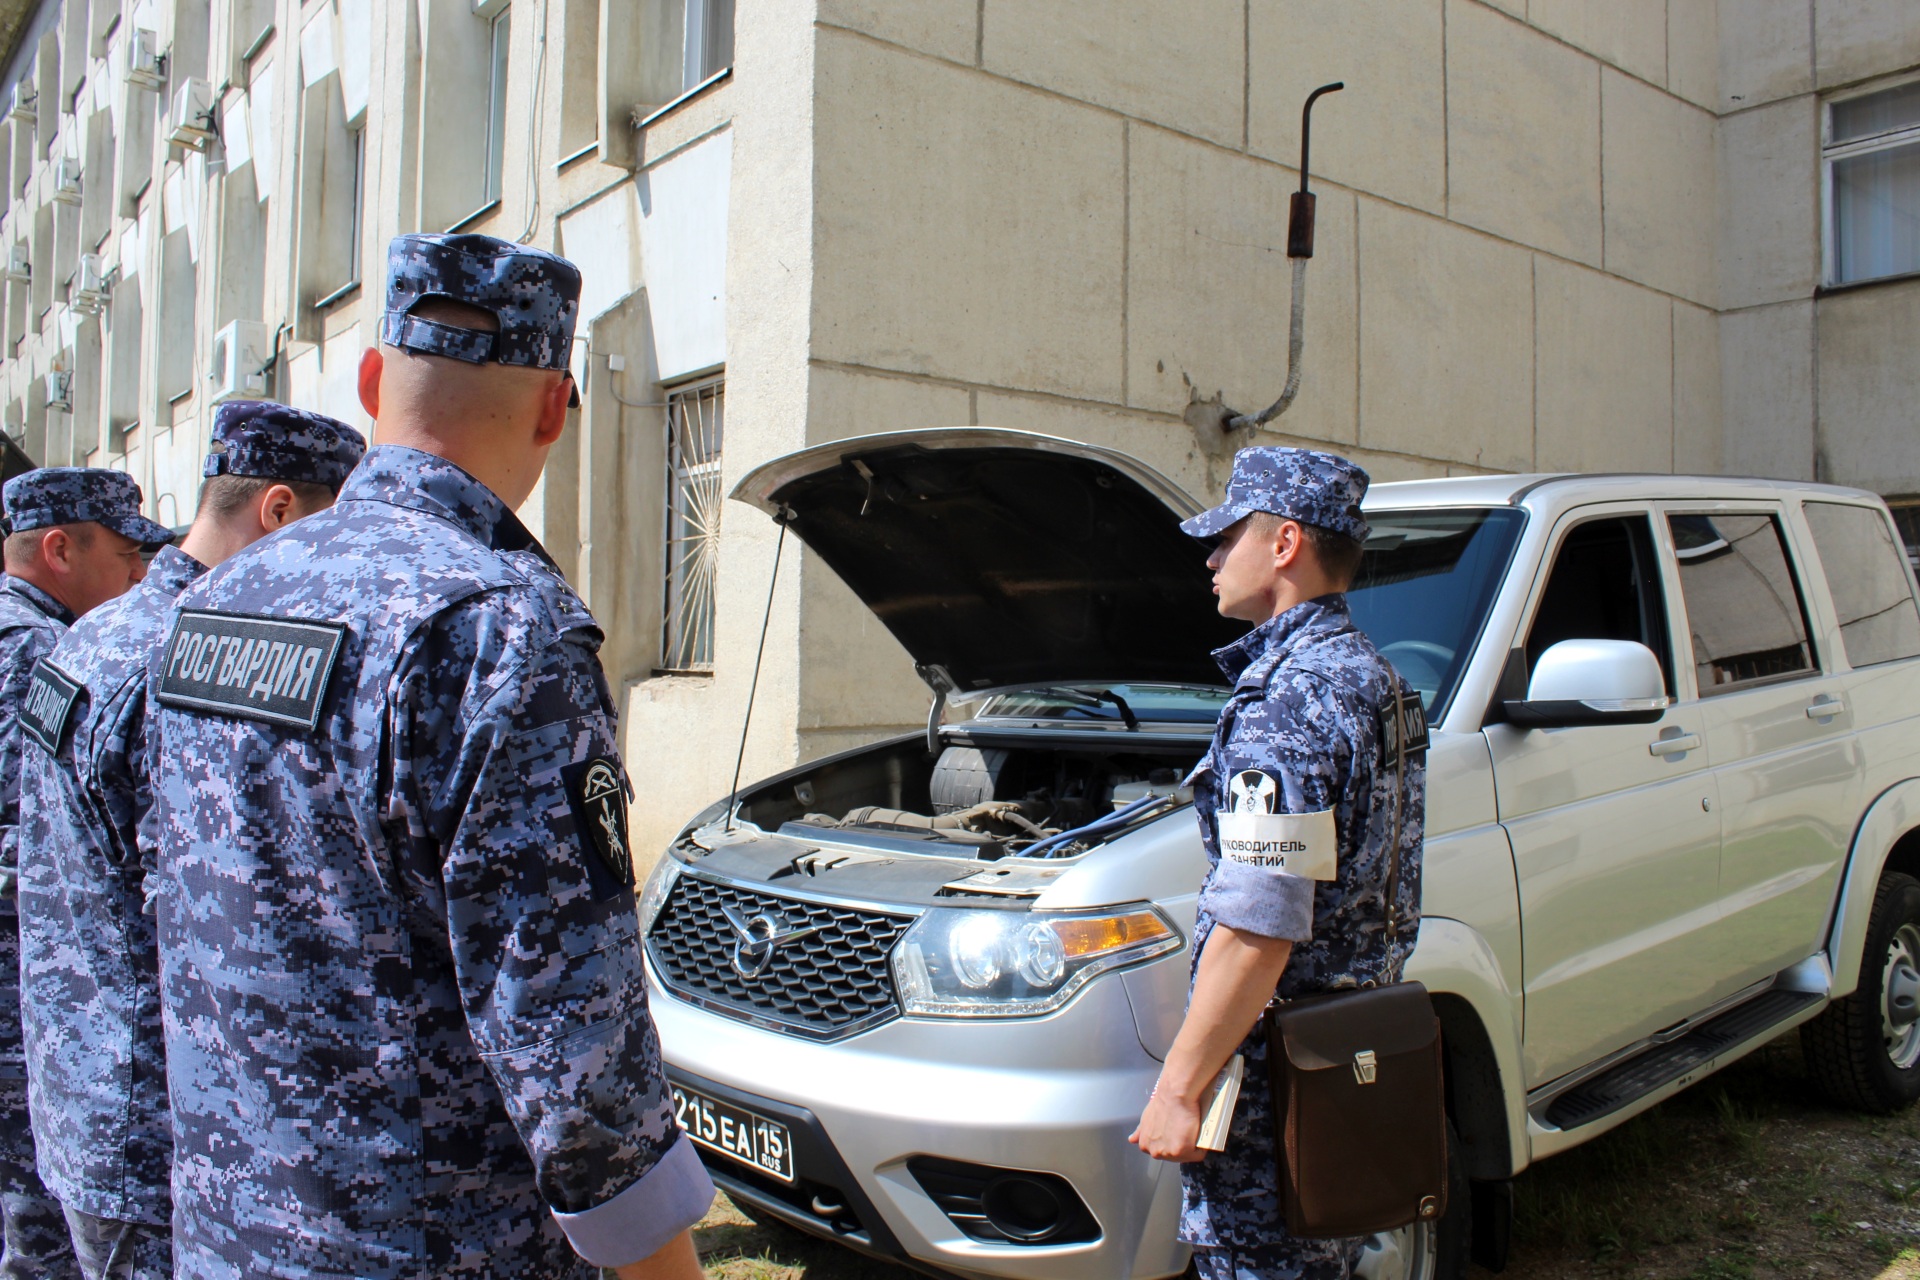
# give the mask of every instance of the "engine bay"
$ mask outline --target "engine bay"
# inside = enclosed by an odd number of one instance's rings
[[[1192,801],[1183,782],[1205,744],[1129,743],[1125,741],[1050,746],[950,742],[934,757],[921,740],[909,740],[818,763],[772,780],[742,797],[739,816],[761,828],[798,839],[830,840],[889,851],[993,861],[1007,856],[1069,858]]]

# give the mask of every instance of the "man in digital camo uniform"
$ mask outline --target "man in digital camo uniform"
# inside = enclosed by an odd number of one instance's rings
[[[1182,524],[1189,535],[1217,542],[1209,558],[1221,613],[1258,624],[1244,638],[1214,654],[1234,687],[1208,752],[1190,779],[1210,864],[1194,934],[1194,976],[1188,1011],[1133,1140],[1150,1156],[1181,1162],[1186,1195],[1180,1231],[1204,1280],[1335,1280],[1351,1275],[1364,1242],[1289,1238],[1278,1197],[1266,1044],[1255,1023],[1271,999],[1397,981],[1414,944],[1419,898],[1424,786],[1424,720],[1416,693],[1400,682],[1352,620],[1343,594],[1357,570],[1368,527],[1359,507],[1369,478],[1348,460],[1316,451],[1255,446],[1238,453],[1225,503]],[[1196,1147],[1202,1093],[1235,1052],[1245,1055],[1246,1075],[1225,1150],[1209,1154]],[[1400,794],[1402,829],[1397,933],[1390,945],[1384,931],[1395,796],[1394,708],[1396,688],[1416,714]],[[1279,861],[1258,852],[1277,840],[1299,847]]]
[[[21,764],[32,671],[76,619],[138,584],[146,571],[143,553],[171,541],[170,531],[140,515],[141,492],[130,476],[120,472],[82,468],[42,468],[8,480],[0,497],[8,532],[4,543],[5,576],[0,578],[0,1213],[5,1241],[0,1246],[0,1277],[66,1277],[78,1274],[61,1208],[38,1179],[28,1112],[26,1065],[21,1043],[17,905],[15,898]]]
[[[528,497],[565,422],[574,384],[567,372],[581,279],[572,264],[546,252],[481,236],[404,235],[391,242],[381,345],[364,354],[358,386],[377,441],[331,508],[235,555],[187,590],[154,671],[160,959],[175,1132],[174,1251],[179,1275],[194,1277],[594,1277],[602,1264],[627,1277],[698,1277],[689,1229],[709,1208],[713,1186],[674,1118],[645,993],[614,706],[597,658],[600,629],[512,509]]]
[[[147,741],[147,668],[165,638],[176,596],[209,567],[293,521],[328,506],[366,449],[360,433],[335,419],[268,402],[230,401],[218,406],[195,519],[179,546],[160,550],[140,586],[79,620],[35,671],[40,717],[30,720],[22,777],[19,893],[23,1023],[40,1172],[65,1211],[85,1280],[171,1280],[170,1128],[153,922],[143,892],[152,858],[150,763]]]

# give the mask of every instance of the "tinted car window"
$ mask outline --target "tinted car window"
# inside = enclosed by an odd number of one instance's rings
[[[1524,517],[1518,510],[1367,511],[1371,531],[1361,568],[1347,596],[1353,616],[1384,656],[1423,697],[1430,719],[1440,720],[1475,645],[1493,597],[1506,570]]]
[[[1571,639],[1627,640],[1645,645],[1659,658],[1669,696],[1674,692],[1664,600],[1649,516],[1636,515],[1593,519],[1574,527],[1560,544],[1525,646],[1529,677],[1541,654],[1554,644]]]
[[[1806,503],[1804,509],[1839,619],[1843,648],[1849,665],[1858,668],[1920,655],[1920,607],[1916,606],[1901,547],[1897,546],[1885,518],[1876,509],[1831,503]]]
[[[1677,514],[1669,517],[1700,693],[1705,696],[1752,682],[1787,678],[1814,670],[1802,599],[1776,518],[1763,514]]]

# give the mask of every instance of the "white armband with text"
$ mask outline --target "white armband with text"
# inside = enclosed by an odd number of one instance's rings
[[[1216,813],[1219,849],[1223,859],[1280,874],[1321,881],[1337,879],[1338,836],[1334,812],[1330,809],[1306,814],[1279,814],[1223,810]]]

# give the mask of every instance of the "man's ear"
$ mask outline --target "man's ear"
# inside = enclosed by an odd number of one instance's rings
[[[54,572],[65,573],[72,571],[74,554],[77,549],[75,541],[67,531],[58,527],[48,529],[40,539],[39,548],[41,562]]]
[[[570,375],[563,375],[554,382],[543,395],[534,443],[540,447],[547,447],[557,442],[564,430],[574,384]]]
[[[385,359],[377,347],[370,347],[362,354],[357,377],[358,395],[364,411],[371,417],[377,419],[379,415],[380,379]]]
[[[1280,520],[1276,525],[1273,534],[1273,554],[1276,567],[1283,570],[1294,566],[1298,561],[1305,538],[1304,531],[1298,523],[1292,520]]]
[[[257,510],[259,522],[264,531],[271,533],[278,530],[299,517],[298,499],[291,488],[283,484],[276,484],[269,487],[262,496]]]

